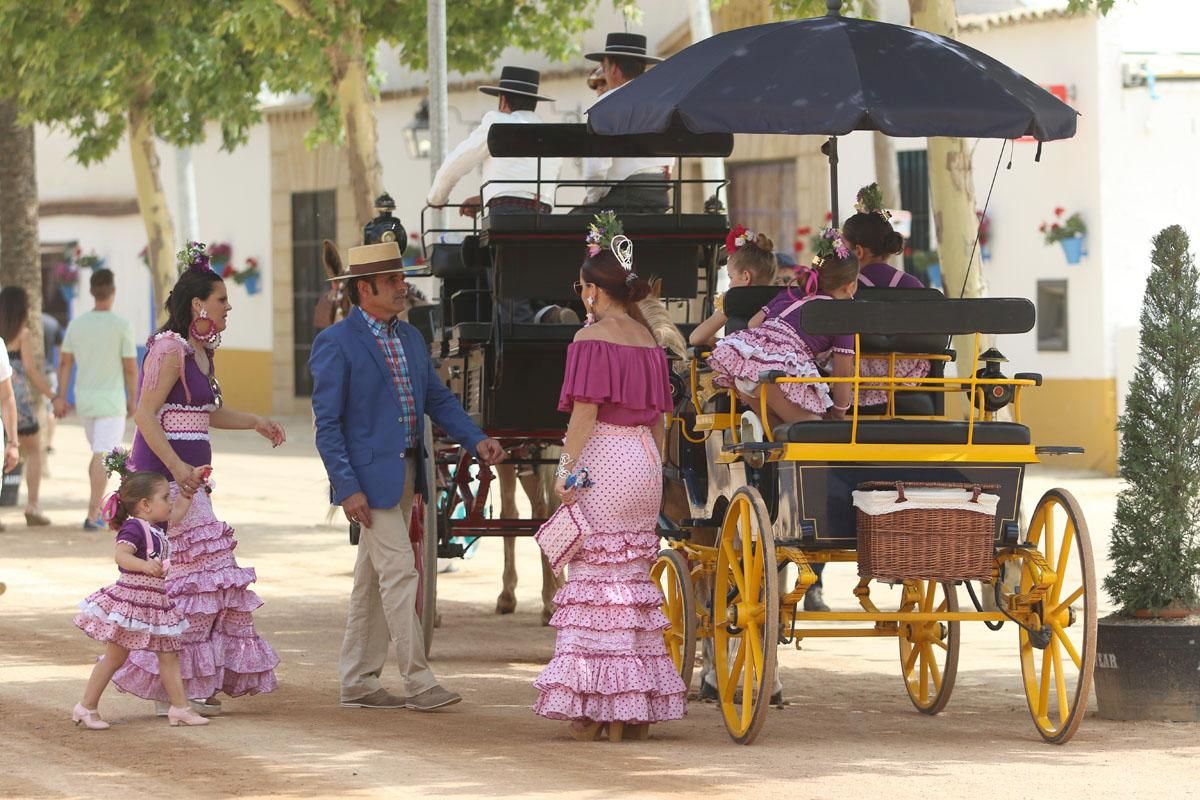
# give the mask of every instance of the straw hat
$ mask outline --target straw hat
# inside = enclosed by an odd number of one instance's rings
[[[394,241],[351,247],[349,251],[348,266],[347,271],[336,277],[328,279],[329,282],[396,272],[413,272],[420,271],[421,267],[405,267],[398,243]]]

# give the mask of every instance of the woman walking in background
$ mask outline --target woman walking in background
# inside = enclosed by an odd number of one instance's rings
[[[184,269],[167,299],[168,321],[151,339],[143,365],[135,420],[137,425],[130,461],[131,469],[157,472],[171,481],[171,496],[196,491],[191,507],[179,524],[169,529],[173,568],[166,578],[166,591],[190,625],[182,635],[180,666],[186,692],[198,712],[208,717],[220,713],[219,692],[235,696],[273,691],[277,685],[274,670],[280,659],[255,630],[251,613],[263,603],[247,586],[256,580],[255,569],[239,566],[233,552],[237,544],[232,529],[215,516],[208,491],[201,491],[192,468],[213,463],[209,429],[254,430],[277,447],[286,438],[282,426],[272,420],[223,407],[213,359],[230,309],[225,282],[209,268],[203,246],[193,243],[180,256]],[[160,713],[165,715],[167,695],[159,677],[157,660],[152,652],[134,651],[113,680],[121,690],[160,702]]]
[[[54,397],[54,392],[46,378],[43,365],[35,358],[29,327],[29,299],[25,289],[17,286],[9,286],[0,290],[0,337],[6,344],[7,354],[12,367],[12,384],[17,406],[18,417],[17,432],[20,451],[25,463],[24,470],[27,492],[25,518],[28,526],[45,526],[52,523],[42,512],[39,506],[43,459],[42,440],[37,414],[39,404]]]

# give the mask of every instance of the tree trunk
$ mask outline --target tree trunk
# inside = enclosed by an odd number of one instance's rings
[[[0,283],[4,286],[21,286],[29,294],[29,324],[35,356],[39,361],[44,357],[41,319],[43,295],[38,220],[38,199],[34,127],[18,124],[16,102],[0,101]]]
[[[381,192],[382,177],[378,151],[378,141],[374,99],[367,75],[360,27],[352,25],[345,45],[336,55],[335,69],[337,80],[337,91],[345,134],[345,146],[349,169],[349,179],[358,226],[364,225],[374,217],[374,201]]]
[[[136,104],[128,112],[129,137],[138,204],[147,235],[147,253],[153,285],[155,308],[159,310],[156,324],[161,324],[166,316],[164,305],[177,277],[175,265],[175,233],[160,175],[160,165],[153,132],[144,110]]]
[[[966,141],[960,138],[930,137],[928,141],[928,161],[933,215],[937,237],[941,269],[946,294],[950,297],[983,297],[986,293],[981,263],[971,264],[977,225],[971,155]],[[954,0],[909,0],[913,26],[952,38],[958,37]],[[964,376],[969,371],[973,344],[973,336],[956,336],[954,342],[958,360],[959,375]],[[980,257],[977,251],[974,257],[978,263]]]

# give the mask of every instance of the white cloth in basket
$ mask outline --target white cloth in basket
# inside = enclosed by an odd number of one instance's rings
[[[936,509],[959,510],[995,516],[999,500],[996,494],[980,493],[977,502],[971,502],[971,492],[952,488],[910,488],[906,486],[904,490],[905,502],[897,502],[899,493],[895,490],[857,490],[852,493],[854,507],[870,516],[879,516],[913,509]]]

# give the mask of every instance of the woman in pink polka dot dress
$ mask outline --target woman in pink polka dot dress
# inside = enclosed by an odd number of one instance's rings
[[[682,718],[686,710],[686,688],[667,653],[662,632],[670,625],[660,609],[663,596],[648,574],[659,547],[656,525],[661,501],[661,450],[664,434],[664,413],[671,409],[666,359],[635,305],[650,289],[605,246],[585,261],[577,287],[595,323],[581,330],[569,348],[559,408],[571,413],[556,490],[565,503],[576,503],[592,532],[567,568],[568,580],[555,597],[558,609],[549,623],[557,629],[556,654],[535,682],[539,695],[533,711],[548,718],[571,721],[570,734],[581,741],[599,738],[606,730],[610,741],[648,738],[650,723]],[[586,468],[590,487],[566,489],[566,477]]]

